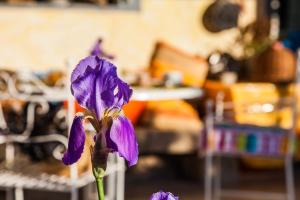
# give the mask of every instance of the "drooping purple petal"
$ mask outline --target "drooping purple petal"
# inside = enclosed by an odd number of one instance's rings
[[[71,79],[71,89],[72,93],[80,105],[95,113],[99,119],[101,118],[104,110],[108,108],[115,107],[121,108],[124,104],[128,102],[131,96],[132,92],[128,85],[118,78],[115,66],[111,63],[107,61],[96,56],[90,56],[80,61],[80,62],[73,71]]]
[[[180,199],[172,194],[173,193],[160,191],[159,192],[152,194],[152,197],[151,195],[150,200],[178,200]]]
[[[106,136],[107,142],[107,147],[112,149],[114,151],[119,153],[119,155],[128,161],[128,165],[131,166],[136,164],[138,159],[138,145],[133,126],[129,120],[124,116],[118,116],[117,118],[113,120],[111,128],[108,132]]]
[[[82,152],[83,153],[86,135],[85,134],[84,128],[81,121],[81,117],[79,116],[75,116],[71,127],[68,145],[68,148],[64,155],[62,159],[63,163],[67,165],[70,165],[78,161],[81,156]]]

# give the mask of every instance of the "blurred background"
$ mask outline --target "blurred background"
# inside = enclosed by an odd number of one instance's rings
[[[88,147],[77,165],[65,166],[60,162],[67,145],[68,129],[75,113],[82,110],[70,95],[70,73],[80,59],[87,56],[96,49],[98,56],[106,58],[117,65],[120,76],[133,87],[133,95],[129,104],[125,106],[124,113],[130,118],[136,129],[140,154],[138,164],[129,169],[121,158],[110,155],[106,181],[106,200],[137,200],[148,199],[152,193],[161,190],[170,191],[184,200],[241,199],[284,199],[291,200],[300,199],[300,137],[300,98],[299,94],[300,72],[299,52],[300,42],[300,1],[296,0],[0,0],[0,200],[48,199],[95,200],[96,194],[92,175]],[[94,141],[87,141],[86,147]]]

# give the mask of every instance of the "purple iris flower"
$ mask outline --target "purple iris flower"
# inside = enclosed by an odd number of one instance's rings
[[[93,166],[95,168],[101,168],[105,170],[107,158],[109,152],[116,152],[122,157],[128,161],[129,166],[136,164],[138,159],[138,146],[133,126],[129,120],[122,114],[122,106],[128,102],[132,94],[132,89],[117,76],[116,67],[111,63],[97,56],[89,56],[81,60],[72,73],[71,78],[71,92],[77,101],[86,111],[76,115],[71,127],[68,148],[63,157],[63,162],[67,165],[77,162],[83,151],[86,137],[82,121],[87,120],[92,124],[97,133],[94,137],[95,145],[90,147]]]
[[[114,56],[109,54],[105,52],[104,51],[102,47],[102,39],[98,39],[96,43],[94,45],[90,53],[90,55],[95,56],[99,56],[101,58],[106,58],[111,60],[114,59]]]
[[[151,195],[150,200],[179,200],[179,198],[175,196],[171,193],[169,192],[159,191],[159,192],[152,194],[152,197]]]

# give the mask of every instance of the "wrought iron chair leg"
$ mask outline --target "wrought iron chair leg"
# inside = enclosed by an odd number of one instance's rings
[[[8,200],[14,200],[14,189],[12,188],[6,188],[6,193],[5,191],[6,195],[5,193],[6,197],[5,199]]]
[[[113,200],[117,197],[115,196],[116,192],[116,172],[112,172],[114,173],[109,174],[107,178],[107,185],[108,183],[107,187],[108,185],[107,190],[108,188],[107,192],[108,200]]]
[[[207,155],[205,157],[205,183],[204,187],[205,193],[205,200],[212,200],[212,190],[213,182],[212,177],[213,179],[213,173],[212,169],[213,165],[212,160],[213,162],[213,157],[211,153],[207,153]]]
[[[19,187],[16,187],[15,190],[14,194],[15,192],[15,200],[24,200],[24,195],[23,188]]]
[[[78,173],[77,170],[77,164],[72,164],[74,165],[70,166],[71,179],[72,183],[71,190],[71,200],[79,200],[78,193],[78,189],[76,184],[77,184]]]
[[[221,196],[221,176],[222,172],[221,163],[221,158],[220,156],[216,156],[215,163],[215,165],[214,170],[215,170],[214,174],[213,178],[214,176],[214,200],[220,200]]]
[[[292,155],[287,155],[285,159],[285,163],[286,179],[286,184],[287,196],[287,200],[295,200],[295,189],[294,182],[293,165],[293,159]]]
[[[116,200],[124,200],[125,188],[125,164],[123,159],[118,157],[117,160],[118,160],[117,163],[118,167],[117,176],[116,193],[117,193]]]

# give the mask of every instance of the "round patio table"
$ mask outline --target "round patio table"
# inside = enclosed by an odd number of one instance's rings
[[[167,152],[171,154],[181,154],[192,151],[192,150],[195,145],[196,138],[195,133],[187,132],[183,135],[182,132],[172,132],[164,130],[160,131],[152,127],[145,127],[141,126],[136,129],[139,134],[137,134],[138,138],[140,141],[140,150],[147,152]],[[134,124],[138,121],[139,117],[144,110],[146,104],[150,101],[163,101],[190,100],[194,100],[198,101],[203,95],[203,90],[199,88],[191,87],[180,87],[176,88],[156,87],[149,88],[141,87],[133,87],[132,104],[129,103],[131,112],[127,112],[128,116]],[[186,145],[187,143],[192,145]],[[156,133],[160,132],[160,134]]]
[[[150,101],[171,100],[185,100],[199,98],[203,96],[203,90],[199,88],[191,87],[179,87],[175,88],[157,87],[133,87],[133,94],[131,100],[138,101]]]

